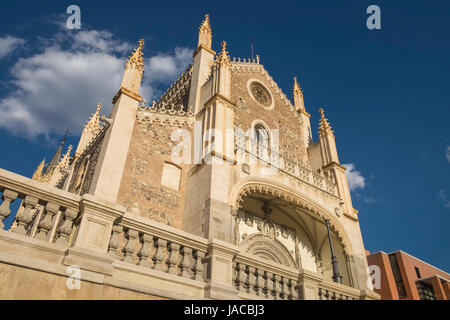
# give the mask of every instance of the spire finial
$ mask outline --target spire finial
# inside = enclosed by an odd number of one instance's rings
[[[222,41],[221,47],[222,45],[221,51],[218,55],[217,58],[217,62],[221,64],[223,64],[230,65],[231,63],[230,57],[229,56],[228,51],[226,51],[227,42],[226,41]]]
[[[87,121],[82,132],[77,148],[75,152],[75,156],[78,157],[81,155],[84,150],[89,144],[97,135],[100,131],[101,127],[100,126],[100,112],[102,107],[102,103],[98,103],[96,108],[96,112],[92,114],[90,118]]]
[[[69,146],[66,153],[60,161],[58,165],[58,167],[63,169],[67,169],[69,168],[69,164],[70,156],[73,146],[71,145],[69,145]]]
[[[102,103],[98,103],[96,108],[96,112],[92,114],[88,121],[86,123],[84,130],[88,130],[91,131],[92,134],[95,135],[99,132],[100,128],[100,112],[102,107]]]
[[[300,110],[305,111],[304,103],[303,98],[303,93],[299,84],[297,80],[297,77],[294,77],[293,93],[294,105],[296,109],[296,110]]]
[[[35,170],[32,176],[32,179],[35,180],[40,181],[42,178],[42,172],[45,165],[45,157],[39,164]]]
[[[139,39],[139,44],[137,48],[133,50],[132,54],[131,54],[126,62],[125,69],[125,70],[129,68],[135,68],[142,74],[144,71],[144,67],[143,69],[144,64],[143,53],[144,39]]]
[[[204,46],[209,49],[211,49],[212,38],[212,34],[209,15],[210,14],[206,14],[204,19],[202,23],[199,28],[199,32],[198,47],[200,46]]]
[[[54,172],[53,171],[59,162],[61,155],[62,148],[65,141],[65,138],[63,138],[60,143],[55,153],[45,169],[44,172],[45,176],[50,175]]]
[[[324,109],[322,108],[321,107],[319,111],[321,115],[321,117],[319,121],[319,130],[318,132],[320,135],[333,134],[333,132],[329,123],[328,124],[328,119],[325,118]]]

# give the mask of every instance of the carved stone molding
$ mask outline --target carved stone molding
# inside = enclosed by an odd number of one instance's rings
[[[264,259],[284,265],[293,268],[297,268],[296,263],[286,248],[280,243],[275,239],[269,237],[262,233],[258,233],[248,236],[241,245],[245,252],[246,252]]]
[[[303,210],[307,211],[323,219],[330,219],[330,227],[336,234],[339,241],[343,245],[344,254],[351,253],[352,251],[350,242],[343,228],[337,220],[334,213],[330,215],[326,210],[294,193],[282,187],[267,181],[263,181],[253,182],[249,181],[239,186],[235,186],[235,190],[232,194],[230,203],[235,210],[239,210],[242,206],[245,198],[252,194],[263,194],[272,196],[285,201],[290,204],[298,207]]]

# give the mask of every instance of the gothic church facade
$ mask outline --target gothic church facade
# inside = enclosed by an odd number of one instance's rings
[[[218,53],[213,50],[210,19],[207,15],[199,28],[198,45],[193,54],[193,62],[158,100],[148,106],[139,94],[144,70],[143,39],[127,60],[121,85],[113,99],[112,113],[107,117],[101,114],[101,103],[85,125],[73,156],[71,145],[61,158],[62,144],[48,166],[42,160],[30,181],[22,182],[46,191],[31,194],[7,185],[0,185],[4,202],[22,198],[22,205],[8,234],[27,236],[27,241],[45,241],[47,246],[57,245],[61,251],[54,263],[79,266],[94,278],[100,275],[109,280],[98,285],[111,288],[108,294],[127,298],[308,299],[378,299],[368,282],[368,269],[357,211],[353,207],[344,167],[340,164],[333,131],[321,108],[318,129],[319,139],[313,142],[310,115],[304,103],[302,90],[295,77],[293,83],[292,102],[281,90],[257,57],[253,59],[231,58],[224,41]],[[70,293],[67,297],[99,298],[101,289],[90,287],[90,293]]]

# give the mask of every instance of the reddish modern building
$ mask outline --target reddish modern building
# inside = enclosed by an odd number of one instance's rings
[[[372,279],[374,283],[375,291],[380,294],[382,300],[450,300],[450,274],[400,250],[388,254],[382,251],[374,253],[366,252],[369,266],[378,266],[380,278],[377,285],[377,280]],[[373,277],[376,275],[372,271]]]

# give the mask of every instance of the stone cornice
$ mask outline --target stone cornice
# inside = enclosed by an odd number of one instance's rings
[[[344,216],[356,222],[360,221],[359,220],[357,217],[358,213],[358,210],[354,208],[352,208],[353,214],[349,214],[345,212],[344,211]]]
[[[305,111],[301,109],[300,108],[297,112],[302,114],[309,118],[310,118],[310,114]]]
[[[120,87],[118,91],[114,97],[113,96],[112,103],[114,104],[120,96],[122,94],[124,94],[128,96],[133,99],[137,100],[139,103],[142,99],[142,97],[138,94],[124,87]]]
[[[333,161],[328,164],[322,167],[323,169],[327,169],[333,167],[338,167],[344,170],[345,172],[346,168],[345,167],[338,163],[334,161]]]
[[[19,192],[19,194],[28,195],[46,201],[59,204],[64,207],[69,208],[76,208],[78,211],[78,205],[81,197],[72,193],[58,189],[48,184],[37,181],[0,168],[0,185],[5,189],[10,189]]]
[[[221,101],[225,102],[233,107],[236,107],[236,103],[232,101],[228,98],[218,93],[216,93],[208,100],[204,103],[204,106],[207,107],[211,104],[216,101]]]
[[[240,248],[234,245],[220,240],[214,239],[210,239],[208,243],[207,255],[219,253],[222,257],[224,255],[232,258],[237,254],[240,252]]]
[[[344,213],[343,215],[348,218],[356,222],[357,222],[360,220],[354,216],[351,215],[345,212]]]
[[[237,163],[236,159],[227,157],[227,156],[217,152],[214,150],[212,150],[211,153],[212,156],[216,157],[225,161],[231,164],[232,165],[236,165]]]
[[[216,55],[216,52],[213,50],[209,48],[208,48],[202,44],[201,43],[193,53],[193,57],[195,57],[197,53],[201,51],[203,49],[212,54],[213,56]]]
[[[114,203],[105,201],[94,195],[88,194],[84,194],[81,199],[80,204],[80,211],[84,212],[93,213],[98,216],[105,216],[107,219],[112,217],[115,219],[122,217],[125,213],[126,209],[124,207]]]

